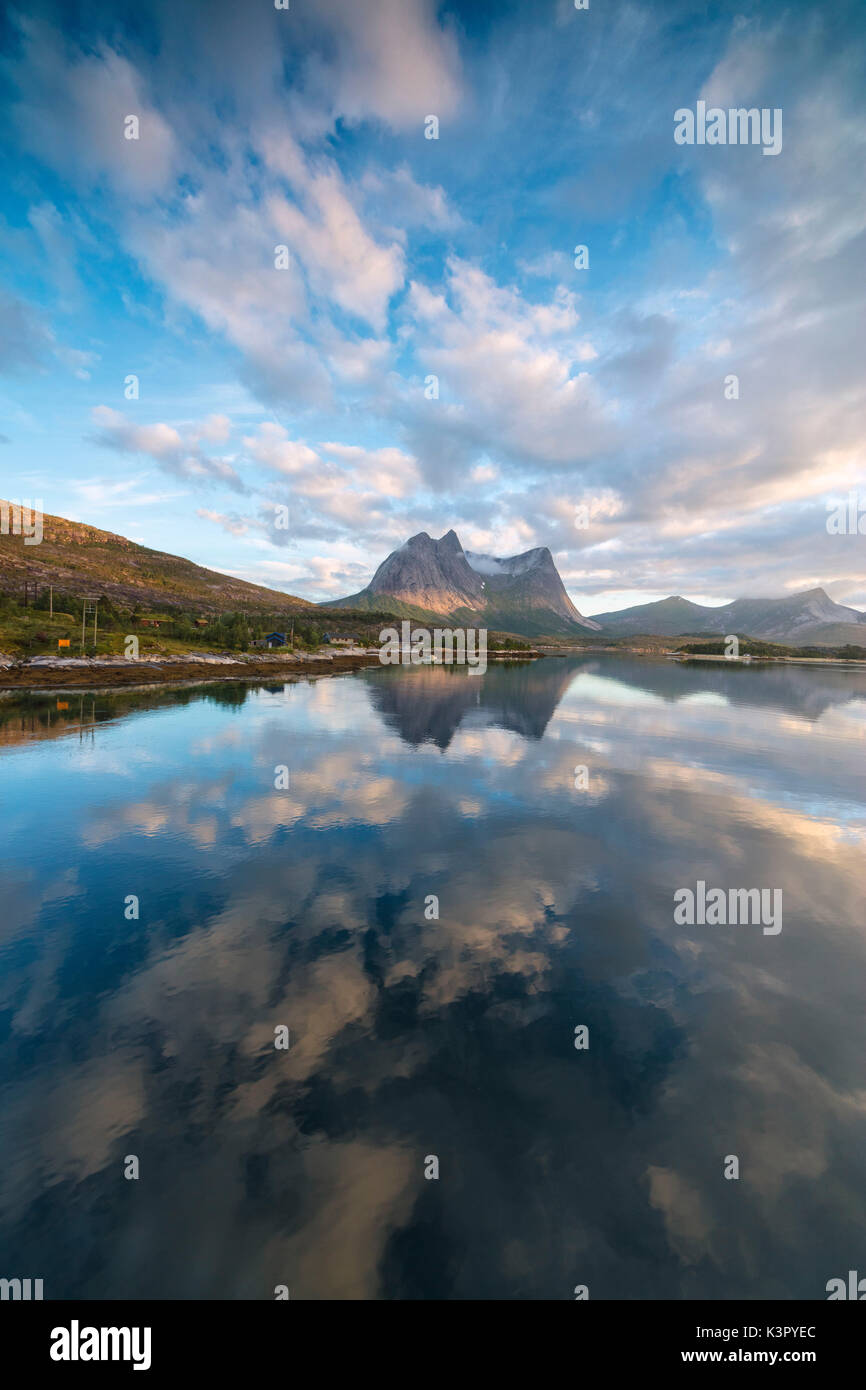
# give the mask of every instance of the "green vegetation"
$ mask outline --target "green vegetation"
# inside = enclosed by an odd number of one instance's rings
[[[84,629],[84,656],[125,656],[128,637],[136,637],[140,656],[179,655],[188,652],[229,654],[262,652],[261,640],[274,631],[286,635],[287,647],[294,627],[293,650],[306,653],[318,650],[327,631],[356,633],[360,645],[377,645],[381,627],[390,621],[389,615],[347,610],[305,610],[300,618],[283,612],[235,611],[197,616],[180,605],[167,603],[158,608],[136,602],[123,606],[104,593],[98,597],[97,639],[95,645],[93,616],[88,615]],[[80,656],[82,652],[82,613],[84,602],[80,596],[54,588],[52,617],[47,587],[28,605],[0,592],[0,653],[23,659],[37,655]],[[69,647],[58,648],[58,639],[69,640]]]
[[[406,620],[431,629],[462,625],[454,615],[443,615],[393,597],[386,593],[371,595],[362,593],[350,597],[351,608],[340,608],[329,602],[319,605],[325,621],[337,623],[337,614],[355,613],[357,619],[368,623],[374,620],[385,626],[394,626],[396,622]],[[474,614],[467,626],[477,626],[478,615]]]
[[[765,658],[801,658],[847,660],[861,661],[866,659],[866,647],[850,644],[844,644],[836,647],[820,646],[794,646],[755,639],[737,634],[740,655],[746,655]],[[724,637],[712,637],[705,640],[680,644],[677,649],[684,654],[695,655],[725,655],[728,648],[728,640]]]

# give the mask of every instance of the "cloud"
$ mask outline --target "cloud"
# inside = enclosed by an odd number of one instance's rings
[[[247,492],[248,488],[234,467],[227,459],[205,454],[197,442],[200,435],[194,428],[184,435],[174,426],[162,422],[140,425],[135,424],[121,413],[101,404],[92,410],[92,420],[98,431],[94,439],[99,445],[122,453],[148,456],[168,472],[191,481],[203,484],[219,484],[240,492]]]
[[[291,181],[306,207],[274,193],[266,202],[267,215],[279,234],[301,261],[312,291],[379,329],[384,327],[389,301],[404,281],[404,254],[398,243],[382,246],[369,234],[352,204],[336,166],[326,163],[313,170],[308,168],[295,147],[286,148],[286,136],[279,140],[267,139],[263,155],[274,170]]]
[[[414,494],[420,479],[417,460],[397,447],[368,450],[356,445],[328,441],[313,447],[302,440],[291,438],[284,426],[271,421],[263,422],[255,433],[244,437],[243,444],[249,457],[291,485],[292,522],[290,530],[281,536],[275,531],[270,539],[277,545],[295,544],[299,536],[329,535],[335,544],[340,533],[377,532],[391,537],[396,544],[403,521],[394,506]],[[281,500],[274,493],[273,502]]]
[[[272,405],[291,404],[308,410],[331,406],[338,383],[362,383],[382,376],[390,346],[368,333],[385,329],[390,299],[403,286],[405,256],[400,244],[378,240],[365,225],[334,162],[322,159],[312,165],[289,135],[261,134],[257,177],[235,156],[228,167],[195,166],[196,192],[179,194],[172,217],[154,226],[151,216],[137,210],[130,215],[127,236],[131,247],[149,274],[176,301],[194,312],[211,331],[222,335],[242,354],[241,377],[258,397]]]
[[[428,478],[434,482],[437,472],[449,482],[456,468],[481,451],[510,464],[548,469],[578,464],[615,445],[617,434],[615,401],[605,396],[583,364],[594,359],[595,349],[580,336],[576,295],[560,286],[547,302],[532,303],[514,288],[501,286],[480,268],[453,256],[448,262],[444,292],[434,293],[418,281],[412,283],[407,309],[412,316],[417,358],[425,370],[441,379],[438,401],[421,400],[411,407],[409,436],[417,453],[428,462]]]
[[[33,309],[14,295],[0,290],[0,371],[11,372],[40,367],[52,346],[52,336]]]
[[[202,439],[210,443],[226,443],[230,436],[232,427],[231,420],[227,416],[219,414],[213,414],[196,427],[193,433],[193,438]]]
[[[335,443],[325,443],[320,446],[323,454],[340,460],[351,467],[352,476],[380,494],[394,498],[411,496],[419,486],[420,476],[416,459],[398,448],[365,449],[360,446]]]
[[[58,32],[38,21],[19,17],[26,74],[15,110],[19,132],[24,144],[67,178],[76,174],[90,183],[106,177],[126,196],[146,198],[165,188],[176,166],[175,139],[165,118],[149,103],[140,74],[123,55],[101,42],[94,53],[85,54],[63,44]],[[126,138],[133,129],[128,117],[137,120],[137,139]]]
[[[173,501],[186,495],[184,491],[163,491],[149,492],[141,490],[141,486],[151,474],[145,472],[126,479],[100,477],[72,480],[71,486],[88,511],[117,507],[141,507]]]
[[[24,376],[60,364],[75,391],[144,324],[155,349],[149,375],[164,424],[135,425],[114,414],[99,425],[103,444],[149,457],[187,483],[241,490],[240,469],[260,470],[266,496],[291,489],[292,545],[320,555],[352,532],[370,573],[385,551],[420,529],[486,536],[493,552],[547,543],[584,593],[668,585],[729,598],[745,583],[784,590],[805,574],[862,591],[861,565],[823,530],[826,495],[863,486],[866,379],[859,273],[866,230],[866,195],[849,173],[864,151],[861,60],[848,23],[814,10],[800,22],[759,5],[749,19],[694,15],[678,3],[664,25],[634,5],[576,48],[582,18],[565,4],[546,20],[524,8],[459,23],[428,0],[327,1],[281,13],[261,6],[242,16],[225,0],[179,7],[153,0],[147,42],[96,7],[75,26],[23,19],[5,68],[25,149],[20,213],[0,235],[22,266],[18,282],[1,300],[0,368]],[[748,148],[676,147],[673,109],[697,99],[784,107],[784,152],[772,161]],[[247,402],[243,464],[229,446],[237,396]],[[34,275],[56,292],[51,316],[31,302]],[[248,545],[288,544],[250,516]],[[60,320],[72,309],[89,334],[78,344]],[[572,247],[590,245],[591,270],[575,271]],[[123,140],[125,115],[139,114],[141,141]],[[424,140],[426,115],[440,116],[440,140]],[[590,526],[574,527],[576,506],[590,505]],[[739,399],[725,399],[724,380],[738,375]],[[63,400],[64,419],[73,418],[83,396]],[[188,64],[189,33],[196,32],[198,62]],[[439,378],[438,400],[424,395],[431,374]],[[278,245],[289,248],[285,269],[274,265]]]
[[[357,122],[374,116],[398,130],[421,125],[428,114],[437,114],[442,121],[455,113],[460,101],[460,64],[456,37],[437,23],[433,0],[375,0],[362,7],[344,4],[342,0],[318,0],[315,17],[326,25],[333,59],[321,68],[317,59],[308,64],[311,82],[330,105],[333,115]]]
[[[89,380],[91,366],[99,359],[96,353],[73,348],[58,340],[55,334],[45,321],[42,311],[13,294],[0,290],[0,371],[11,374],[47,370],[53,359],[81,380]]]
[[[283,426],[269,421],[260,425],[257,434],[244,437],[243,443],[250,455],[271,470],[292,477],[312,476],[321,463],[319,455],[304,442],[291,440]]]
[[[198,508],[196,512],[197,516],[210,521],[218,525],[227,533],[237,538],[249,534],[253,522],[236,514],[229,515],[205,508]]]
[[[464,220],[441,185],[424,184],[416,181],[408,165],[404,164],[395,169],[367,168],[360,181],[366,205],[371,208],[380,224],[387,224],[390,218],[394,220],[393,234],[405,240],[405,228],[420,228],[428,232],[453,232],[465,227]]]

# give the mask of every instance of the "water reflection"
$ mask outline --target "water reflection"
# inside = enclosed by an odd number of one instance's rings
[[[280,1282],[297,1298],[568,1298],[579,1281],[596,1297],[822,1297],[826,1280],[855,1266],[863,1245],[862,1164],[866,1149],[862,922],[864,687],[861,675],[790,668],[737,670],[596,658],[491,668],[483,678],[443,670],[387,671],[267,688],[230,684],[85,696],[92,738],[80,741],[83,712],[56,710],[57,697],[14,696],[0,702],[0,807],[4,908],[0,940],[0,1242],[8,1270],[45,1278],[47,1297],[269,1297]],[[700,876],[713,883],[781,886],[786,897],[783,934],[673,926],[672,892]],[[123,1181],[123,1157],[140,1155],[141,1181]],[[740,1182],[723,1180],[724,1156],[740,1155]],[[288,1054],[272,1047],[277,1025],[292,1029]],[[440,1181],[424,1181],[425,1155],[440,1157]],[[574,1051],[574,1027],[590,1027],[590,1051]],[[276,766],[290,768],[289,789],[274,790]],[[140,896],[140,918],[123,916],[127,895]],[[439,920],[424,916],[429,894],[439,897]],[[575,766],[587,767],[588,789],[575,789]]]
[[[461,668],[427,667],[417,670],[410,685],[401,671],[391,668],[367,673],[372,700],[387,722],[408,744],[417,746],[429,740],[445,750],[465,718],[478,711],[485,721],[533,739],[541,738],[562,697],[574,678],[574,663],[557,660],[492,664],[484,674],[468,676]]]
[[[596,675],[620,683],[626,691],[644,691],[671,703],[701,695],[734,705],[758,706],[817,719],[829,708],[866,698],[866,674],[854,669],[817,668],[808,670],[789,665],[745,667],[604,655],[584,658],[552,658],[537,662],[491,664],[484,676],[475,676],[468,682],[460,670],[434,667],[419,670],[411,688],[394,668],[368,673],[373,701],[388,722],[408,744],[419,745],[428,739],[444,750],[465,718],[482,710],[486,721],[532,738],[542,737],[560,701],[578,675]]]

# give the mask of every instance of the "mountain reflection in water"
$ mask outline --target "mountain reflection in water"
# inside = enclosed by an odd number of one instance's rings
[[[284,1283],[294,1298],[570,1298],[579,1282],[596,1298],[823,1298],[826,1281],[862,1264],[866,1143],[863,890],[866,677],[834,668],[692,666],[596,656],[491,666],[483,677],[443,668],[385,669],[317,681],[0,697],[0,1088],[0,1244],[5,1274],[45,1278],[45,1297],[267,1298]],[[782,888],[785,930],[674,926],[673,892],[696,882]],[[139,1155],[141,1179],[123,1180],[127,1154]],[[740,1181],[723,1178],[727,1154],[739,1155]],[[424,1180],[425,1156],[439,1157],[439,1181]],[[291,1029],[290,1051],[273,1048],[278,1025]],[[574,1050],[574,1029],[589,1027],[589,1051]],[[274,790],[277,766],[289,767],[289,789]],[[123,915],[129,894],[141,899],[138,920]],[[425,899],[437,895],[439,920],[425,917]]]

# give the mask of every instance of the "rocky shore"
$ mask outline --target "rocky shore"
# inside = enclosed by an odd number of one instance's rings
[[[367,653],[255,655],[213,655],[187,654],[138,659],[112,658],[71,658],[37,657],[24,662],[0,655],[0,689],[107,688],[195,680],[284,678],[331,674],[379,664],[376,651]]]

